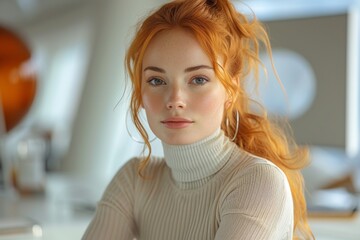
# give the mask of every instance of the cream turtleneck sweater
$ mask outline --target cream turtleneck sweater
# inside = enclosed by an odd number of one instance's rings
[[[98,206],[94,217],[83,237],[84,240],[92,239],[153,240],[202,240],[267,239],[271,240],[284,239],[292,239],[293,229],[293,204],[290,188],[285,175],[280,169],[270,162],[247,153],[240,149],[226,137],[222,131],[220,129],[207,138],[195,143],[187,145],[170,145],[163,143],[164,151],[164,158],[152,157],[145,173],[151,179],[144,179],[137,175],[137,167],[140,160],[136,158],[132,159],[120,169],[106,189]]]

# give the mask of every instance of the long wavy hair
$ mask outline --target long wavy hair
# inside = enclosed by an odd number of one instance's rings
[[[307,222],[306,202],[303,191],[303,180],[300,170],[308,164],[308,154],[306,148],[299,148],[283,128],[272,122],[267,115],[265,110],[256,112],[250,107],[253,102],[246,91],[245,87],[250,75],[252,80],[258,82],[258,71],[261,64],[259,57],[260,48],[264,48],[271,58],[271,49],[269,39],[266,30],[253,14],[250,21],[245,14],[238,13],[228,0],[175,0],[162,6],[140,23],[135,36],[126,54],[125,63],[133,88],[130,105],[131,115],[135,125],[145,142],[147,154],[139,166],[139,175],[144,170],[150,160],[151,150],[148,134],[140,121],[138,113],[142,105],[141,87],[142,65],[144,54],[149,44],[157,33],[179,27],[186,29],[192,32],[211,61],[216,75],[225,88],[231,100],[230,106],[224,110],[222,128],[226,135],[231,138],[236,134],[234,141],[239,147],[252,154],[268,159],[278,166],[286,175],[291,189],[294,205],[294,239],[315,239]],[[223,61],[223,66],[218,65],[219,56]],[[236,122],[236,114],[239,114],[240,122]],[[239,124],[237,135],[235,132],[236,124]],[[225,119],[230,119],[227,125]]]

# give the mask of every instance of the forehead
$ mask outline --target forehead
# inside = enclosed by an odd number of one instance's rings
[[[151,41],[145,52],[143,60],[143,67],[148,64],[167,65],[171,64],[179,66],[185,65],[200,64],[206,64],[211,65],[211,61],[206,54],[199,43],[196,38],[191,32],[184,29],[178,28],[169,30],[165,30],[158,33]]]

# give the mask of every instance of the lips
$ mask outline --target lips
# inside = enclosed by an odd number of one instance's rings
[[[176,117],[171,117],[173,118],[169,118],[162,121],[160,122],[163,123],[167,128],[176,129],[185,128],[195,122],[193,121],[188,119]]]

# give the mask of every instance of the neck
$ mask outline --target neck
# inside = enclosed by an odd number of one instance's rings
[[[184,145],[170,145],[163,142],[164,154],[166,163],[171,170],[174,179],[179,182],[190,182],[200,180],[208,177],[214,174],[222,168],[230,157],[233,150],[233,148],[237,146],[229,140],[224,134],[222,130],[218,129],[213,134],[206,138],[195,143]]]

